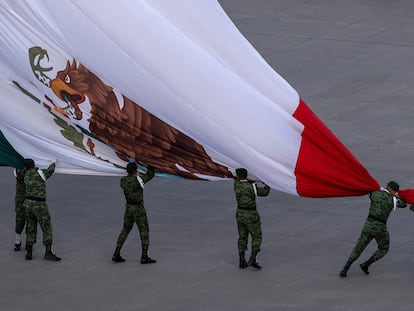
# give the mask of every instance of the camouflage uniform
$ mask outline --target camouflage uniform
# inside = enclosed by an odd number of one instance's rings
[[[132,229],[135,222],[140,233],[141,243],[143,249],[148,249],[149,243],[149,229],[148,222],[143,200],[143,189],[137,179],[137,176],[131,175],[121,177],[120,184],[122,189],[123,189],[126,200],[126,208],[124,216],[124,223],[123,228],[117,240],[117,248],[121,249],[128,235]],[[139,175],[143,182],[146,183],[154,177],[154,169],[149,167],[146,175]]]
[[[50,216],[45,200],[46,200],[46,186],[44,181],[36,168],[36,169],[27,171],[25,175],[24,180],[26,187],[26,198],[23,205],[26,211],[26,227],[27,245],[32,245],[36,243],[37,229],[37,223],[39,223],[43,233],[43,244],[47,246],[52,244],[52,228]],[[43,172],[45,179],[49,178],[53,173],[55,169],[55,163],[52,163],[48,168],[40,171]]]
[[[372,256],[372,261],[374,262],[382,258],[389,251],[389,233],[386,224],[390,214],[394,207],[393,198],[387,191],[375,191],[370,193],[371,206],[370,207],[368,216],[356,245],[352,251],[348,261],[352,262],[356,260],[371,241],[375,239],[378,245],[378,248]],[[407,204],[401,200],[397,200],[397,207],[402,208],[406,207]]]
[[[16,169],[16,183],[15,206],[15,211],[16,215],[15,222],[15,230],[16,234],[21,234],[24,228],[26,221],[25,214],[25,210],[23,206],[23,202],[24,204],[26,190],[25,189],[24,177],[26,172],[25,168],[21,169]]]
[[[248,238],[249,232],[252,237],[252,251],[259,252],[262,240],[262,236],[260,216],[256,208],[256,195],[254,189],[255,186],[257,195],[262,196],[267,196],[271,188],[266,185],[260,187],[254,183],[252,183],[247,180],[236,180],[234,184],[234,190],[238,207],[236,213],[236,218],[239,236],[238,245],[239,252],[243,252],[247,250]]]

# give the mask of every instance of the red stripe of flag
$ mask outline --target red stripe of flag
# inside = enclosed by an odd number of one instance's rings
[[[358,196],[367,194],[368,192],[380,189],[380,185],[369,173],[343,144],[339,140],[308,107],[305,102],[301,100],[293,116],[304,125],[304,129],[302,133],[302,141],[296,165],[295,172],[297,184],[297,191],[300,196],[309,197],[327,197]]]

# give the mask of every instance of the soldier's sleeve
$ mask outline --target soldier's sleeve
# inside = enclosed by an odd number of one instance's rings
[[[26,172],[26,168],[21,168],[23,169],[16,169],[16,178],[19,180],[24,180],[24,177]]]
[[[369,193],[369,197],[371,201],[377,201],[380,197],[381,199],[381,191],[373,191]]]
[[[268,195],[270,191],[270,187],[262,182],[257,182],[255,183],[256,187],[257,195],[260,196],[266,196]]]
[[[397,202],[397,207],[400,208],[405,208],[407,205],[407,203],[401,199],[398,199]]]
[[[152,179],[154,177],[155,173],[154,168],[150,166],[147,169],[147,173],[143,175],[140,176],[142,179],[144,183],[146,183]]]
[[[235,181],[234,184],[233,189],[235,194],[236,202],[239,203],[239,196],[240,198],[239,191],[239,182]]]
[[[54,172],[55,168],[55,164],[54,162],[50,164],[49,167],[43,170],[42,170],[47,180]]]

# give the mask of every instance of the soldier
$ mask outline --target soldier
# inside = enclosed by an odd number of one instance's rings
[[[141,264],[146,264],[155,263],[156,261],[148,256],[149,238],[149,227],[145,207],[144,209],[143,192],[144,184],[146,183],[154,177],[154,170],[152,167],[148,167],[146,174],[138,175],[137,164],[135,163],[128,163],[126,170],[127,170],[128,175],[121,178],[120,184],[125,196],[126,202],[126,208],[124,216],[124,221],[123,228],[117,240],[115,251],[112,258],[112,261],[117,262],[124,262],[125,260],[120,254],[121,249],[130,232],[133,227],[134,222],[135,222],[140,233],[141,243],[142,249]]]
[[[26,227],[27,249],[26,260],[32,260],[32,254],[33,246],[36,242],[37,228],[37,223],[39,223],[43,233],[43,243],[47,249],[43,258],[47,260],[58,261],[62,259],[53,254],[51,249],[52,243],[52,228],[50,216],[46,202],[46,187],[45,182],[53,173],[55,169],[55,164],[53,161],[48,168],[41,170],[35,167],[35,162],[31,159],[24,159],[25,167],[27,171],[25,175],[24,180],[26,187],[26,197],[24,203],[24,207],[26,211]]]
[[[363,251],[374,238],[378,244],[378,248],[368,260],[360,265],[360,267],[364,273],[368,275],[369,273],[368,269],[370,265],[385,256],[389,249],[389,233],[386,224],[392,210],[397,207],[402,208],[406,207],[407,204],[398,197],[399,184],[394,181],[390,181],[385,188],[381,188],[381,190],[371,192],[369,196],[371,201],[371,203],[368,216],[356,245],[352,251],[347,262],[340,273],[340,277],[346,277],[351,264],[360,256]]]
[[[21,247],[21,234],[25,226],[26,221],[25,214],[25,210],[23,206],[23,203],[25,199],[25,188],[24,177],[26,172],[26,168],[18,168],[14,170],[16,181],[15,205],[15,232],[16,234],[14,248],[15,251],[20,251]]]
[[[237,176],[234,185],[234,190],[238,207],[236,213],[236,217],[239,237],[238,240],[239,262],[239,268],[244,270],[248,265],[261,270],[261,266],[257,263],[256,258],[257,255],[260,250],[262,239],[260,216],[256,208],[256,195],[263,196],[267,196],[270,190],[270,187],[260,182],[260,183],[251,182],[247,180],[247,170],[243,168],[236,169]],[[249,233],[252,238],[252,250],[250,258],[247,263],[245,259],[245,251],[247,250],[248,238]]]

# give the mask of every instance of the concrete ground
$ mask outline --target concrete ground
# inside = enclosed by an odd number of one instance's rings
[[[273,190],[269,197],[258,199],[264,238],[259,260],[263,267],[262,271],[238,270],[237,241],[234,200],[231,182],[199,182],[156,178],[145,188],[145,201],[151,229],[151,256],[159,261],[153,265],[139,265],[140,246],[136,227],[131,233],[121,254],[128,260],[121,265],[110,262],[114,246],[122,224],[124,200],[119,185],[119,178],[55,175],[48,182],[48,202],[54,229],[54,251],[64,259],[57,263],[44,261],[40,234],[31,263],[24,259],[24,252],[14,252],[14,179],[11,168],[0,168],[0,309],[9,311],[32,310],[178,310],[289,310],[339,311],[344,310],[413,310],[412,286],[414,282],[413,233],[414,214],[407,209],[395,212],[390,218],[391,248],[387,256],[373,265],[369,277],[363,274],[357,265],[369,257],[375,249],[375,243],[371,244],[351,269],[346,280],[338,276],[357,238],[368,211],[368,197],[320,199],[298,198]],[[354,0],[219,0],[241,31],[276,70],[294,87],[313,110],[382,184],[393,178],[404,188],[414,188],[413,162],[414,140],[413,136],[414,24],[412,17],[414,2],[410,0],[380,1]]]

